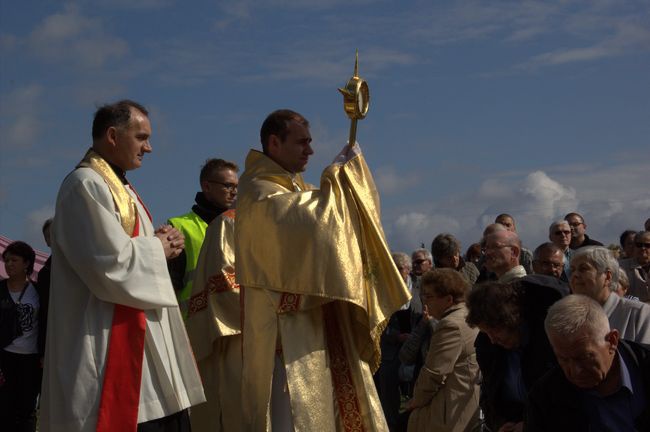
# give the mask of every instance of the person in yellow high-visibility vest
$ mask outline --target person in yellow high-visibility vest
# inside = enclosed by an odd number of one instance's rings
[[[219,215],[233,206],[237,197],[238,175],[238,167],[235,163],[221,159],[208,159],[201,169],[200,176],[201,191],[196,194],[195,203],[190,212],[169,219],[168,223],[183,233],[185,237],[185,249],[178,257],[168,262],[169,271],[183,317],[187,316],[188,301],[191,294],[195,269],[208,224]]]

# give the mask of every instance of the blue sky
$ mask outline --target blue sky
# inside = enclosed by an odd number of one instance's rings
[[[368,117],[359,123],[358,137],[381,193],[383,224],[392,249],[410,251],[442,232],[452,232],[467,246],[499,212],[513,213],[525,244],[531,248],[545,240],[549,224],[571,210],[584,213],[591,236],[609,244],[626,228],[640,229],[650,212],[650,4],[646,1],[377,1],[369,0],[179,1],[175,0],[51,1],[0,1],[0,234],[44,248],[39,226],[52,214],[59,184],[89,147],[92,115],[97,105],[127,97],[140,101],[151,110],[154,152],[145,158],[143,168],[128,175],[159,222],[188,210],[198,187],[198,171],[205,158],[220,157],[242,164],[249,148],[259,148],[259,126],[268,112],[278,108],[293,108],[311,120],[315,149],[306,177],[312,184],[346,141],[349,126],[337,88],[343,86],[352,72],[355,48],[359,50],[360,74],[370,84],[371,102]]]

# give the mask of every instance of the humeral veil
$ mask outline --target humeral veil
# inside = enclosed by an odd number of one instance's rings
[[[391,258],[380,221],[379,199],[371,174],[359,149],[357,145],[349,151],[348,161],[331,164],[322,174],[320,189],[313,189],[305,184],[300,174],[291,174],[260,152],[252,150],[247,157],[245,171],[240,180],[235,231],[236,277],[244,296],[242,396],[245,430],[257,431],[270,430],[270,399],[276,352],[284,363],[293,424],[296,431],[361,431],[388,430],[372,379],[380,360],[379,339],[387,318],[409,300],[410,295]]]

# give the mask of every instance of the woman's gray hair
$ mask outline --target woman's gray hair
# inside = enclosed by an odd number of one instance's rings
[[[571,259],[571,263],[579,259],[584,259],[594,266],[599,274],[601,274],[608,270],[612,273],[612,278],[609,289],[615,292],[618,286],[619,275],[621,271],[618,262],[611,251],[607,248],[602,246],[590,246],[581,248],[575,252]]]
[[[391,255],[393,260],[395,264],[398,268],[408,268],[410,272],[412,268],[412,263],[411,259],[406,253],[402,252],[393,252]]]
[[[585,331],[589,336],[599,341],[604,341],[604,337],[610,330],[609,320],[603,308],[599,303],[587,296],[576,294],[572,294],[565,297],[551,306],[548,311],[544,323],[546,333],[562,338],[570,338],[581,332]]]

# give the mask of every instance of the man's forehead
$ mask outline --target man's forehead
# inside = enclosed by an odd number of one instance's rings
[[[309,126],[306,125],[301,121],[297,119],[292,119],[287,122],[287,129],[289,134],[296,135],[305,135],[311,137],[310,133]]]
[[[557,250],[541,250],[539,254],[540,258],[544,260],[549,260],[554,259],[559,260],[563,259],[563,254],[561,251]]]
[[[128,123],[126,128],[146,129],[150,131],[151,127],[150,122],[148,116],[143,113],[135,108],[131,107],[131,115]]]
[[[583,331],[576,334],[568,336],[564,335],[558,335],[552,332],[549,333],[549,340],[555,352],[564,356],[579,355],[588,351],[596,344],[589,335],[588,335]]]

